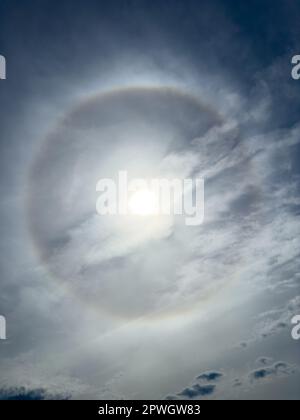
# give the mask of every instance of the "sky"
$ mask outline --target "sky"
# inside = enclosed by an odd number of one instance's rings
[[[0,315],[6,316],[7,340],[0,340],[0,399],[300,399],[300,342],[292,339],[292,317],[300,314],[299,224],[300,206],[300,82],[291,77],[291,58],[300,52],[300,2],[293,0],[253,0],[246,2],[218,0],[115,0],[83,1],[59,0],[0,0],[0,52],[7,60],[7,80],[0,80]],[[96,183],[101,178],[116,178],[119,170],[126,170],[134,178],[200,178],[205,180],[205,215],[203,225],[186,226],[180,217],[104,217],[96,213]]]

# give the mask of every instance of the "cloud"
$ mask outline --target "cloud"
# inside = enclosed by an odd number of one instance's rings
[[[66,400],[70,399],[70,396],[64,395],[58,395],[50,394],[44,389],[28,389],[24,387],[18,387],[16,388],[4,388],[0,389],[0,400]]]
[[[192,398],[207,396],[211,395],[215,392],[216,388],[216,383],[210,384],[202,384],[204,383],[213,382],[217,382],[221,380],[224,376],[224,374],[218,371],[205,371],[196,377],[197,382],[189,387],[187,387],[181,391],[177,393],[177,397],[181,397]]]
[[[156,397],[181,380],[182,354],[189,355],[183,367],[196,375],[199,366],[211,366],[210,358],[224,360],[223,348],[230,349],[233,342],[242,342],[241,363],[246,365],[250,342],[256,344],[264,337],[275,336],[289,325],[289,316],[300,308],[294,301],[289,308],[281,290],[293,292],[299,285],[299,115],[295,85],[288,80],[291,69],[281,65],[288,58],[272,56],[271,65],[258,62],[253,38],[244,39],[245,29],[220,1],[217,5],[178,2],[171,11],[168,4],[150,7],[144,2],[120,9],[107,3],[100,11],[78,4],[67,22],[57,9],[44,20],[44,11],[36,5],[33,14],[30,5],[15,13],[1,14],[6,23],[0,27],[5,31],[16,65],[9,65],[13,80],[22,80],[28,89],[13,89],[13,84],[4,85],[5,106],[1,108],[1,235],[1,313],[7,314],[9,339],[1,348],[1,387],[28,384],[24,392],[54,395],[58,385],[76,397],[89,395],[98,398],[101,388],[110,383],[105,395],[116,396]],[[154,226],[149,223],[105,223],[95,216],[95,184],[100,176],[110,176],[116,169],[122,169],[129,161],[133,174],[151,174],[156,171],[179,176],[204,176],[206,184],[205,221],[203,226],[188,230],[173,221]],[[217,370],[200,374],[198,382],[180,391],[188,396],[213,396],[222,384],[210,383],[222,378]],[[286,367],[266,362],[253,374],[255,383]],[[50,43],[32,17],[41,15],[43,24],[51,23],[56,29]],[[245,327],[254,312],[259,314],[252,341],[244,341]],[[267,314],[265,306],[270,290],[277,296]],[[119,370],[127,372],[115,384],[109,382]],[[288,353],[291,342],[279,341],[278,348]],[[29,48],[22,52],[22,33],[26,33]],[[110,91],[102,101],[89,96]],[[277,28],[268,27],[268,33],[277,36]],[[26,212],[24,196],[28,199],[31,208]],[[160,93],[162,86],[175,86]],[[17,16],[26,17],[16,23]],[[140,377],[148,377],[142,385]]]
[[[235,387],[241,387],[243,384],[244,383],[240,380],[242,379],[236,378],[233,380],[233,382],[232,386]]]
[[[254,337],[248,341],[258,340],[256,339],[266,338],[277,334],[281,332],[287,328],[291,328],[291,320],[294,315],[300,313],[300,296],[297,296],[289,300],[284,306],[270,310],[261,314],[257,317],[258,321],[255,327],[254,332]]]
[[[287,378],[300,372],[299,368],[296,364],[292,364],[282,361],[274,361],[271,357],[261,356],[254,363],[259,366],[249,371],[244,367],[240,369],[238,373],[234,370],[230,369],[225,373],[215,370],[204,372],[197,376],[196,380],[200,382],[185,388],[181,391],[174,395],[168,395],[167,399],[187,398],[191,399],[203,397],[209,397],[213,395],[218,398],[227,398],[234,399],[242,393],[246,395],[253,392],[253,387],[259,384],[261,386],[276,379]]]
[[[297,369],[293,366],[285,362],[279,362],[281,361],[277,362],[272,365],[261,368],[254,370],[249,373],[249,378],[251,382],[259,381],[264,380],[270,378],[284,376],[288,376],[295,373]]]
[[[220,380],[223,376],[223,373],[215,371],[207,371],[209,372],[205,372],[199,375],[196,379],[202,381],[208,381],[206,382],[216,381]]]
[[[257,364],[266,365],[271,364],[273,361],[273,359],[269,357],[263,357],[265,356],[258,358],[256,362]]]
[[[193,398],[204,396],[208,396],[214,393],[215,389],[215,385],[202,385],[196,384],[191,387],[185,389],[178,393],[178,396],[184,397],[192,399]]]

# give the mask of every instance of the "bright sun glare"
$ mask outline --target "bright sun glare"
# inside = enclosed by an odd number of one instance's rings
[[[129,210],[131,214],[144,216],[156,214],[157,212],[157,202],[156,197],[154,193],[146,189],[144,190],[140,190],[134,193],[131,197],[128,204]]]

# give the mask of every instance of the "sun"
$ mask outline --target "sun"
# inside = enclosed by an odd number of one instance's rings
[[[131,198],[129,200],[128,207],[129,211],[132,215],[147,216],[153,215],[157,214],[157,198],[154,193],[147,189],[143,189],[136,192],[132,194]]]

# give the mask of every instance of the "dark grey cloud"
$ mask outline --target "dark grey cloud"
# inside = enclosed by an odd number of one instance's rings
[[[266,379],[275,377],[280,376],[288,376],[294,374],[297,370],[295,366],[289,364],[289,363],[278,361],[280,362],[275,362],[274,364],[260,368],[254,370],[249,373],[249,378],[251,382],[260,381]]]
[[[164,399],[172,401],[173,400],[178,400],[178,397],[173,395],[169,395]]]
[[[69,400],[71,396],[63,395],[58,395],[50,394],[44,389],[30,389],[23,387],[18,387],[14,388],[4,388],[0,389],[0,400]]]
[[[204,384],[211,382],[218,382],[224,376],[222,372],[216,371],[206,371],[197,376],[196,380],[201,383],[196,383],[184,389],[176,395],[180,397],[192,398],[203,397],[212,395],[216,389],[216,383],[210,384]]]
[[[234,378],[233,385],[231,386],[236,387],[241,387],[243,383],[239,378],[236,378],[235,380]]]
[[[244,395],[245,396],[252,395],[256,385],[260,386],[277,383],[280,378],[287,378],[298,375],[300,370],[297,365],[282,361],[274,361],[272,357],[260,356],[255,362],[256,367],[250,371],[244,368],[239,370],[238,376],[236,371],[229,371],[225,373],[225,369],[220,372],[215,370],[204,372],[196,377],[199,382],[185,388],[176,394],[170,394],[165,398],[171,400],[181,398],[195,399],[203,397],[209,398],[213,395],[217,398],[227,398],[234,399],[238,396]]]
[[[201,374],[196,378],[197,380],[210,382],[214,381],[218,381],[219,380],[224,376],[223,373],[215,371],[209,371]]]
[[[266,365],[270,365],[273,361],[273,359],[272,358],[263,356],[263,357],[258,358],[256,362],[257,364]]]
[[[197,397],[208,396],[214,393],[216,386],[214,385],[202,385],[196,384],[191,387],[186,388],[177,394],[179,396],[192,399]]]

